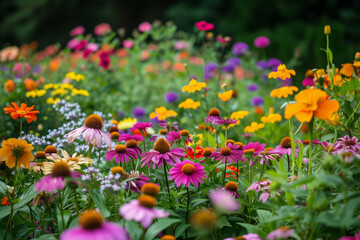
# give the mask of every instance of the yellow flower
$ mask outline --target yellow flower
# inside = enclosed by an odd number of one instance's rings
[[[159,121],[160,120],[164,120],[169,117],[176,117],[177,115],[178,114],[174,111],[172,110],[168,110],[164,107],[162,106],[160,107],[155,109],[155,112],[151,113],[149,117],[152,119],[157,117]]]
[[[331,30],[330,25],[325,25],[324,28],[324,34],[327,35],[331,33]]]
[[[68,92],[68,90],[62,88],[58,88],[60,89],[53,90],[51,94],[54,95],[66,95]]]
[[[293,95],[293,93],[298,91],[298,88],[294,86],[285,86],[277,89],[272,90],[270,94],[271,97],[275,97],[279,98],[279,99],[283,97],[286,98],[290,95]]]
[[[260,129],[264,128],[264,124],[262,123],[252,122],[250,126],[245,127],[244,132],[248,133],[252,133]]]
[[[122,130],[126,130],[133,127],[137,122],[137,119],[135,118],[125,118],[125,119],[119,122],[117,126],[118,128],[118,129]]]
[[[286,69],[286,68],[285,64],[281,64],[277,67],[277,71],[269,73],[268,78],[275,78],[273,79],[279,78],[283,80],[285,80],[291,77],[291,75],[295,76],[295,72],[294,70],[290,70]]]
[[[179,104],[178,106],[181,108],[187,109],[191,109],[190,108],[195,110],[196,109],[200,106],[200,102],[199,101],[195,101],[189,98]]]
[[[63,85],[62,83],[60,87],[64,89],[72,89],[75,87],[71,84],[67,83],[63,83]]]
[[[58,88],[58,84],[49,83],[49,84],[44,85],[44,89],[57,89]]]
[[[66,74],[65,77],[68,78],[72,79],[76,81],[85,80],[85,76],[81,74],[78,74],[74,72],[70,72]]]
[[[60,98],[55,98],[51,97],[49,98],[45,101],[49,104],[54,104],[59,101],[60,101]]]
[[[26,97],[31,97],[35,98],[36,97],[40,97],[46,94],[46,90],[45,89],[39,90],[35,89],[35,90],[30,91],[26,93]]]
[[[218,93],[218,97],[224,102],[230,100],[233,94],[233,90],[228,90],[230,91],[227,91],[223,93]]]
[[[271,113],[267,116],[263,116],[261,119],[261,122],[266,123],[271,123],[280,122],[282,118],[280,114],[275,114]]]
[[[250,113],[247,111],[236,111],[238,112],[234,112],[230,115],[230,119],[242,119]]]
[[[30,162],[33,161],[34,157],[31,151],[35,148],[31,145],[33,144],[28,144],[25,140],[21,139],[12,138],[5,140],[4,140],[1,145],[0,154],[0,162],[5,161],[6,166],[10,168],[14,167],[16,163],[16,157],[17,159],[17,168],[23,167],[28,168],[30,167]]]
[[[192,79],[189,84],[190,85],[187,85],[182,88],[182,92],[188,91],[186,92],[192,93],[196,91],[200,91],[201,89],[206,87],[206,83],[204,82],[198,82],[194,79]]]
[[[78,95],[89,96],[89,92],[87,90],[79,89],[74,89],[76,88],[72,89],[72,95],[75,96],[73,95]]]
[[[334,125],[337,125],[339,122],[340,118],[338,114],[339,113],[334,113],[327,121]],[[342,124],[341,121],[340,124]]]

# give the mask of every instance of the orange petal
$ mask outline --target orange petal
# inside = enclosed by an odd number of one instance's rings
[[[329,119],[332,115],[333,113],[338,111],[340,106],[338,102],[335,100],[328,100],[323,102],[318,105],[318,108],[314,113],[315,116],[320,119],[325,120]]]
[[[301,111],[297,113],[296,112],[295,116],[299,122],[310,122],[313,117],[313,112],[311,111]]]
[[[292,104],[290,104],[286,106],[285,111],[285,115],[284,113],[285,119],[290,119],[292,117],[298,112],[302,110],[301,105],[302,104],[296,103]]]

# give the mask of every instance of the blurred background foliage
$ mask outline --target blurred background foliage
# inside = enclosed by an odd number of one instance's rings
[[[37,40],[41,49],[49,44],[60,43],[63,47],[69,39],[68,31],[78,25],[83,25],[87,32],[93,32],[93,28],[99,23],[108,22],[114,29],[125,28],[129,37],[132,29],[137,27],[140,22],[147,21],[151,22],[158,19],[162,21],[172,21],[182,30],[189,32],[193,30],[195,21],[205,20],[215,24],[215,34],[227,35],[233,37],[233,42],[242,41],[252,45],[254,38],[260,35],[268,36],[271,41],[271,45],[267,51],[268,56],[279,58],[286,62],[295,55],[299,56],[298,63],[303,70],[318,67],[325,67],[326,61],[326,55],[319,49],[325,46],[325,37],[323,33],[323,25],[330,24],[332,29],[330,46],[335,56],[334,62],[338,66],[343,63],[352,62],[355,52],[360,50],[360,29],[357,25],[360,21],[358,15],[360,11],[360,1],[326,0],[321,1],[315,0],[292,1],[284,0],[258,0],[254,1],[242,0],[157,0],[149,1],[145,0],[129,1],[108,0],[104,1],[86,0],[73,0],[69,1],[59,0],[2,0],[0,8],[0,46],[17,45]]]

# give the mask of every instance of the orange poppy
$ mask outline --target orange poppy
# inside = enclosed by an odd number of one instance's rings
[[[33,111],[34,109],[34,105],[31,107],[27,107],[27,104],[23,103],[22,102],[21,107],[18,106],[16,102],[12,102],[12,105],[14,106],[6,105],[9,106],[4,108],[6,114],[10,114],[10,115],[14,120],[20,117],[21,118],[25,117],[28,123],[30,123],[37,120],[37,118],[35,114],[40,113],[38,110]]]
[[[330,119],[333,114],[339,110],[340,104],[335,100],[329,100],[329,97],[326,92],[319,89],[305,89],[295,96],[296,103],[286,106],[285,113],[285,118],[289,119],[295,115],[298,121],[303,122],[310,122],[314,116],[320,119],[325,120]]]

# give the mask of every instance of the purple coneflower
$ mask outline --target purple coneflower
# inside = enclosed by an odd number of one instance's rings
[[[130,135],[132,134],[121,134],[118,140],[118,142],[123,141],[127,142],[128,141],[132,139],[138,141],[144,141],[144,137],[142,135],[138,134]]]
[[[189,132],[186,130],[182,130],[180,131],[171,131],[167,134],[166,138],[168,142],[172,145],[176,142],[179,143],[181,142],[182,137],[186,137],[186,143],[186,145],[189,141],[191,143],[193,142],[189,135]],[[188,133],[187,136],[185,136],[184,132],[186,131]]]
[[[114,223],[109,222],[105,222],[103,216],[98,212],[94,210],[87,210],[80,215],[79,222],[80,226],[67,230],[60,235],[60,240],[85,240],[92,239],[97,240],[95,239],[110,240],[118,240],[120,239],[125,240],[129,240],[131,239],[128,233],[125,228]]]
[[[262,240],[258,235],[253,233],[249,233],[249,234],[239,236],[235,238],[227,238],[223,240],[234,240],[238,239],[245,240]]]
[[[136,140],[132,139],[131,138],[128,142],[127,140],[125,147],[126,145],[126,148],[134,150],[137,156],[136,158],[140,157],[139,156],[142,152],[141,148],[139,147],[138,146],[138,142]]]
[[[176,163],[181,162],[179,157],[185,157],[184,150],[185,149],[181,148],[170,149],[170,145],[164,138],[160,138],[155,142],[153,149],[149,151],[151,152],[146,152],[141,154],[141,160],[143,163],[141,167],[145,166],[146,164],[148,168],[152,163],[153,165],[153,169],[155,169],[155,167],[161,167],[164,162],[164,161],[170,165],[174,165],[174,163]]]
[[[141,193],[141,187],[145,184],[149,182],[149,178],[143,174],[140,174],[139,171],[131,171],[129,176],[128,177],[128,178],[132,178],[134,179],[126,182],[125,183],[124,187],[127,191],[129,189],[135,192],[140,193]]]
[[[236,200],[231,192],[226,190],[227,191],[221,190],[211,190],[209,196],[212,203],[216,208],[227,211],[232,212],[237,212],[240,206],[240,203]]]
[[[141,123],[137,123],[129,130],[139,130],[145,133],[147,128],[148,128],[152,127],[152,123],[147,122],[143,122]]]
[[[249,155],[253,157],[254,161],[260,153],[261,152],[265,150],[265,148],[264,148],[266,144],[265,143],[261,144],[258,142],[252,143],[254,142],[249,142],[248,144],[243,146],[243,151],[245,155]],[[252,159],[250,159],[250,165],[253,165]]]
[[[285,226],[283,226],[269,233],[266,237],[267,240],[274,240],[283,239],[287,239],[292,236],[295,232],[296,231]]]
[[[163,120],[159,122],[158,125],[163,128],[166,128],[169,132],[171,126],[171,129],[181,130],[180,129],[178,126],[178,122],[176,122],[170,123],[172,122],[167,122],[164,120]]]
[[[204,167],[199,163],[195,163],[189,160],[185,160],[182,162],[176,163],[174,167],[169,171],[170,176],[170,180],[173,179],[176,186],[178,187],[182,184],[186,186],[187,187],[189,187],[190,183],[193,183],[195,187],[198,187],[199,183],[203,183],[203,179],[207,177],[206,176],[204,169],[203,171]]]
[[[240,145],[233,145],[232,143],[228,143],[227,145],[221,148],[217,149],[212,153],[211,157],[215,157],[216,162],[217,161],[222,160],[222,163],[226,163],[227,160],[230,163],[237,163],[235,162],[242,160],[243,162],[242,155],[243,157],[243,152],[240,150],[237,149],[240,148]]]
[[[155,142],[159,139],[161,138],[165,138],[166,140],[166,135],[168,134],[168,130],[164,129],[160,130],[159,134],[153,134],[150,139],[149,141],[151,142]]]
[[[136,159],[137,157],[136,151],[130,148],[128,148],[124,145],[116,145],[114,150],[111,150],[107,152],[105,158],[110,161],[115,157],[116,159],[115,158],[116,163],[119,163],[119,160],[122,164],[125,160],[127,162],[129,161],[129,157],[133,159]]]
[[[65,135],[68,138],[68,142],[71,143],[78,137],[82,134],[87,144],[88,145],[92,144],[90,145],[97,146],[99,149],[102,145],[102,140],[104,139],[108,147],[108,149],[110,149],[112,145],[112,141],[110,137],[104,132],[102,130],[103,126],[103,122],[102,118],[98,115],[97,114],[93,114],[89,116],[85,119],[84,126],[76,129]]]
[[[281,142],[280,145],[276,146],[272,151],[273,154],[278,154],[280,156],[285,155],[285,154],[289,156],[291,155],[291,144],[292,140],[288,137],[284,137]],[[299,150],[299,147],[295,147],[295,156],[296,158]]]
[[[141,223],[142,227],[146,229],[149,228],[152,223],[153,219],[157,218],[161,218],[168,217],[170,214],[161,209],[155,209],[156,203],[156,199],[149,195],[140,195],[137,200],[132,200],[128,203],[123,205],[120,209],[120,213],[124,218],[125,220],[130,221],[128,220],[133,220]]]
[[[337,143],[342,145],[341,146],[345,149],[347,149],[355,151],[360,151],[360,143],[359,143],[357,138],[354,135],[351,139],[349,136],[346,136],[342,138],[338,138]]]
[[[209,112],[208,114],[208,118],[207,116],[205,120],[206,123],[210,123],[214,125],[216,124],[216,121],[222,119],[220,115],[220,111],[216,108],[212,108]]]

